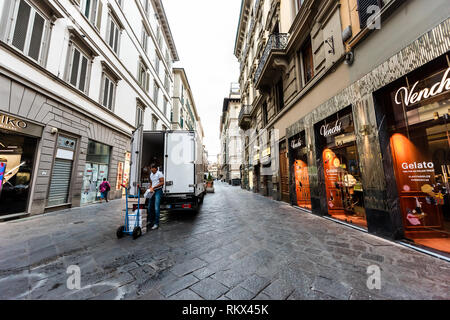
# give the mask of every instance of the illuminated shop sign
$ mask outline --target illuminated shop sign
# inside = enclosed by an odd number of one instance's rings
[[[417,81],[410,90],[406,87],[402,87],[396,92],[395,99],[395,103],[399,105],[403,102],[407,106],[416,104],[425,99],[431,98],[444,92],[450,90],[450,80],[449,76],[450,72],[450,68],[448,68],[444,74],[441,80],[432,85],[431,87],[425,88],[419,91],[416,90],[418,85],[421,81]]]
[[[340,133],[342,129],[342,122],[339,120],[337,120],[334,125],[334,126],[329,125],[331,124],[325,124],[321,126],[320,130],[320,134],[325,137],[327,137]]]
[[[0,129],[4,129],[6,130],[24,133],[31,135],[40,137],[42,134],[42,127],[8,115],[0,113]]]
[[[296,149],[301,147],[304,146],[304,140],[303,142],[302,138],[297,139],[299,140],[292,140],[291,143],[291,147],[292,149]]]

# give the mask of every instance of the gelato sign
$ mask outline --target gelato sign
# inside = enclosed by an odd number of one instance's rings
[[[413,105],[418,103],[425,99],[431,98],[438,95],[442,93],[450,90],[450,77],[449,79],[450,72],[450,68],[445,71],[445,72],[441,80],[433,84],[431,87],[425,88],[421,90],[417,90],[417,86],[419,85],[419,81],[414,84],[410,90],[408,87],[403,87],[399,89],[396,93],[395,98],[395,103],[399,105],[403,103],[407,106]]]
[[[0,113],[0,129],[1,129],[23,133],[39,137],[42,136],[42,127],[28,122],[24,120],[16,118],[12,116]]]

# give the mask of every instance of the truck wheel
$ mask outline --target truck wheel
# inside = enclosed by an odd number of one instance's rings
[[[132,235],[134,240],[135,240],[141,236],[142,234],[142,229],[139,227],[135,227],[133,231],[133,234]]]
[[[116,234],[117,238],[119,239],[123,238],[125,229],[125,226],[122,226],[118,228]]]

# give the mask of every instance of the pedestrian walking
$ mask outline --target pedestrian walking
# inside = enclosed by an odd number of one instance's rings
[[[100,203],[104,198],[108,203],[108,194],[111,188],[110,184],[109,183],[105,177],[100,185],[99,190],[101,194]]]
[[[160,204],[163,193],[164,180],[164,176],[158,169],[157,165],[152,163],[151,168],[150,180],[151,184],[149,190],[153,195],[150,200],[148,206],[148,210],[150,225],[152,225],[151,230],[155,230],[159,227],[160,213]]]

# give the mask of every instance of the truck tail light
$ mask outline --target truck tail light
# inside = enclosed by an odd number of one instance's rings
[[[190,204],[183,204],[182,207],[184,209],[191,209],[192,207],[192,205]]]

